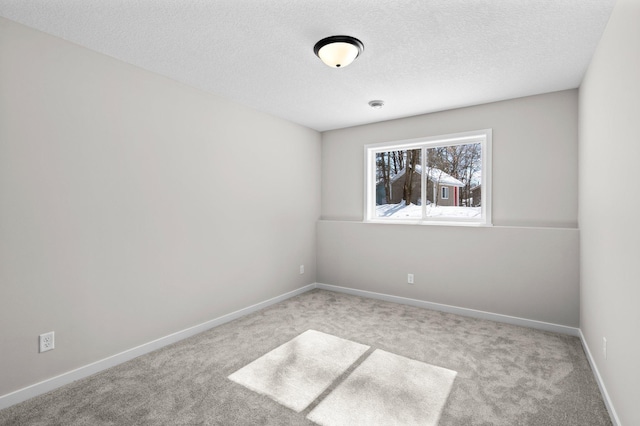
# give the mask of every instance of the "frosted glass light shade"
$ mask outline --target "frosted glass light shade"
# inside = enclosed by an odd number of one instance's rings
[[[350,36],[332,36],[319,41],[314,47],[314,51],[319,58],[327,65],[334,68],[342,68],[347,66],[355,60],[364,49],[362,42]]]

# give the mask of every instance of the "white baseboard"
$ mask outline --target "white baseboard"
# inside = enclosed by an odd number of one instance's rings
[[[472,317],[517,325],[576,336],[580,338],[609,412],[614,426],[621,425],[585,339],[580,329],[566,326],[498,314],[385,294],[319,283],[313,283],[298,289],[203,323],[155,340],[106,358],[2,396],[0,396],[0,409],[6,408],[52,390],[120,364],[163,347],[247,315],[272,305],[316,288],[402,304]]]
[[[195,326],[179,331],[95,362],[7,394],[0,397],[0,410],[11,406],[78,380],[89,376],[184,339],[265,308],[272,305],[316,288],[316,284],[314,283],[275,297]]]
[[[593,358],[590,350],[586,340],[581,330],[580,331],[580,338],[589,363],[591,367],[600,390],[605,404],[610,416],[612,422],[614,426],[621,426],[621,424],[603,381],[596,364]]]
[[[363,297],[381,300],[449,313],[470,317],[489,320],[548,331],[571,335],[576,337],[580,335],[578,328],[516,317],[459,307],[397,296],[331,285],[327,284],[317,283],[316,288],[339,292]]]
[[[321,289],[349,294],[357,296],[381,300],[408,305],[471,317],[490,320],[537,329],[571,335],[580,338],[587,358],[592,370],[612,422],[614,426],[622,426],[603,381],[581,329],[560,325],[504,315],[436,303],[373,292],[319,283],[316,283],[315,287]]]

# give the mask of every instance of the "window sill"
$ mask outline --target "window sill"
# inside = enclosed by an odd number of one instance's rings
[[[431,220],[427,221],[419,220],[385,220],[367,219],[362,222],[365,223],[380,224],[403,225],[415,225],[438,226],[451,226],[474,227],[490,227],[494,226],[490,223],[488,223],[473,221],[460,221],[438,220]]]

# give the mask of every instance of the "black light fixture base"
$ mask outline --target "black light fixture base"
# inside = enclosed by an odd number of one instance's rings
[[[314,46],[314,52],[317,56],[320,49],[325,46],[332,43],[348,43],[354,45],[358,50],[358,56],[364,51],[364,45],[361,41],[356,38],[350,36],[342,35],[337,35],[324,38],[317,42]]]

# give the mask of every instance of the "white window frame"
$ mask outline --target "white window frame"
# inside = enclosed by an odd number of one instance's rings
[[[406,140],[364,145],[365,176],[364,181],[364,222],[376,223],[409,224],[485,226],[492,226],[491,215],[491,187],[492,129],[481,130]],[[375,216],[376,208],[376,154],[382,152],[404,150],[419,149],[423,150],[421,158],[426,159],[426,149],[445,146],[480,143],[482,167],[481,180],[481,218],[456,218],[426,217],[426,202],[422,206],[423,214],[421,219],[411,219],[381,218]],[[426,201],[426,173],[422,173],[422,190],[421,199]]]
[[[441,188],[442,192],[441,195],[441,199],[449,200],[449,188],[445,186],[442,186]]]

